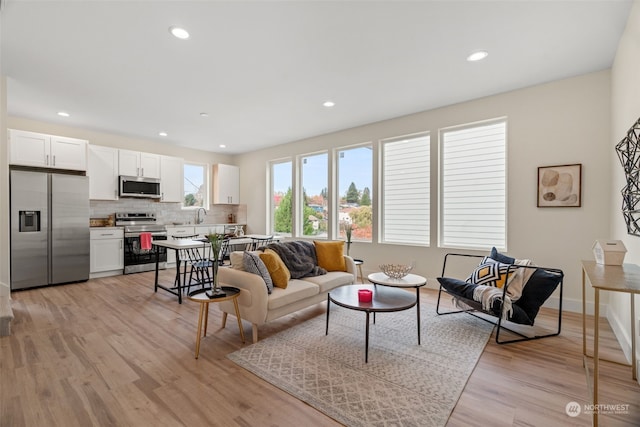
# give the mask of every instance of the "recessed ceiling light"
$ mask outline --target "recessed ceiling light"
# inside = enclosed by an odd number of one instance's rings
[[[335,103],[332,101],[328,100],[323,103],[323,106],[329,108],[335,106]]]
[[[220,144],[219,147],[222,148],[226,148],[226,145],[224,144]]]
[[[159,136],[165,137],[169,135],[165,132],[159,132]]]
[[[468,56],[466,60],[470,62],[479,61],[487,57],[488,56],[488,52],[484,51],[476,51]]]
[[[169,28],[170,33],[173,35],[177,38],[182,39],[188,39],[189,37],[189,33],[184,29],[179,27],[173,26]]]
[[[200,115],[202,117],[207,117],[209,116],[208,113],[204,112],[201,112]]]
[[[59,116],[64,117],[70,117],[70,114],[66,112],[62,111],[61,111],[57,113]]]

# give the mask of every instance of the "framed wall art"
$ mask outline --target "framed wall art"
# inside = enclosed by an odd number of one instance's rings
[[[581,164],[572,164],[570,165],[562,165],[538,167],[537,207],[581,207]]]

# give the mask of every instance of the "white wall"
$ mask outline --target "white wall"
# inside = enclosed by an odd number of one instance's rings
[[[611,104],[612,126],[609,142],[608,153],[612,169],[612,177],[609,190],[612,197],[609,203],[612,219],[610,232],[613,237],[623,241],[628,251],[624,261],[628,263],[640,264],[640,237],[629,235],[626,231],[626,226],[620,210],[621,204],[620,191],[626,183],[623,171],[614,149],[615,145],[623,139],[629,129],[640,117],[640,49],[640,2],[636,0],[630,13],[625,31],[620,41],[614,63],[612,67],[612,100]],[[628,294],[611,293],[610,300],[610,305],[607,316],[626,354],[630,357],[631,337],[630,298]],[[640,320],[640,315],[636,313],[636,332],[640,330],[637,325]],[[640,307],[640,298],[636,297],[635,307]]]
[[[592,259],[591,246],[596,238],[608,237],[611,211],[608,207],[610,186],[610,71],[594,73],[406,116],[295,142],[238,156],[235,163],[241,168],[241,202],[247,204],[249,228],[254,232],[266,232],[266,191],[267,161],[335,147],[430,130],[432,137],[432,158],[437,159],[437,135],[440,128],[504,116],[508,117],[508,254],[518,258],[531,258],[539,265],[558,267],[565,271],[565,308],[581,311],[581,259]],[[536,208],[537,166],[581,163],[583,167],[583,202],[580,208]],[[432,245],[429,249],[392,245],[353,243],[351,255],[365,260],[365,273],[375,271],[380,263],[401,262],[416,258],[416,273],[432,278],[439,276],[444,255],[449,250],[436,248],[436,240],[432,237]],[[436,230],[437,206],[435,174],[432,178],[432,230]]]

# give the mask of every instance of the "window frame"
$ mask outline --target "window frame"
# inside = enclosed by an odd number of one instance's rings
[[[339,212],[341,195],[339,186],[340,182],[340,160],[339,158],[340,152],[361,148],[369,147],[372,153],[371,164],[371,186],[370,191],[372,215],[372,234],[370,240],[356,239],[352,238],[352,242],[367,243],[371,243],[375,242],[377,213],[375,208],[377,197],[377,189],[375,175],[375,162],[377,155],[376,144],[372,141],[369,141],[337,147],[333,149],[333,168],[332,183],[330,183],[330,201],[333,205],[330,211],[332,218],[329,219],[333,231],[331,235],[334,240],[347,239],[341,234]]]
[[[209,210],[211,206],[211,191],[212,187],[211,182],[212,174],[210,169],[211,167],[210,163],[193,162],[195,161],[183,160],[183,190],[181,206],[181,210],[193,210],[201,208],[201,207],[207,210]],[[185,182],[186,178],[185,169],[188,166],[195,166],[203,168],[203,183],[205,186],[205,192],[202,206],[185,206],[184,201],[186,194],[186,187]]]
[[[481,251],[488,250],[495,246],[498,250],[507,251],[508,241],[508,118],[504,116],[491,119],[457,125],[439,129],[438,134],[438,148],[439,152],[438,159],[438,224],[437,235],[439,248],[453,249],[476,250]],[[444,174],[445,170],[444,165],[444,134],[448,132],[494,125],[504,123],[504,208],[503,212],[504,222],[504,226],[502,232],[504,244],[487,244],[487,246],[478,245],[456,244],[446,243],[444,240],[444,225],[445,218],[444,211],[445,207],[444,202]]]
[[[293,157],[287,157],[285,158],[274,159],[267,162],[267,176],[265,181],[267,193],[266,207],[268,214],[266,217],[267,222],[266,227],[268,234],[284,236],[285,237],[295,237],[295,218],[296,214],[295,205],[297,197],[296,196],[295,169],[295,163]],[[291,163],[290,177],[292,196],[292,216],[291,233],[287,233],[275,231],[275,219],[274,192],[274,183],[273,168],[275,164]]]
[[[379,230],[378,243],[383,244],[388,244],[419,247],[431,247],[431,239],[433,232],[431,211],[433,198],[432,189],[433,156],[431,155],[432,151],[432,136],[430,131],[426,130],[420,132],[393,137],[383,139],[379,140],[379,157],[378,155],[379,167],[378,204]],[[428,217],[427,220],[428,234],[424,243],[415,243],[386,240],[385,235],[385,211],[384,207],[385,199],[385,170],[384,166],[385,160],[385,153],[384,144],[420,139],[421,138],[429,138],[429,144],[427,149],[429,170],[428,175],[428,184],[426,189],[426,193],[428,206],[427,213]]]
[[[328,192],[330,184],[330,178],[329,171],[331,158],[329,150],[321,150],[313,152],[301,154],[297,156],[297,173],[298,183],[296,191],[296,200],[297,202],[294,207],[295,214],[294,219],[295,228],[297,237],[311,239],[317,239],[319,240],[328,239],[330,235],[329,224],[330,221],[327,217],[327,229],[325,235],[304,235],[304,224],[305,220],[304,213],[304,190],[304,159],[323,155],[326,156],[326,163],[327,167],[326,172],[326,187]],[[326,214],[330,215],[329,209]]]

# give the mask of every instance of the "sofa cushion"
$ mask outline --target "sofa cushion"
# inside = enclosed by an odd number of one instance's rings
[[[506,264],[514,264],[516,260],[516,259],[503,254],[498,252],[496,248],[492,247],[489,257],[499,262]]]
[[[290,280],[290,273],[286,266],[278,254],[274,251],[270,249],[266,249],[264,252],[259,254],[260,259],[263,261],[272,279],[274,286],[285,289],[288,285]]]
[[[537,268],[525,285],[520,299],[513,304],[521,308],[531,320],[531,326],[540,308],[556,289],[562,279],[560,275],[554,273],[540,268]]]
[[[314,241],[319,266],[329,271],[347,271],[343,253],[344,249],[344,241]]]
[[[229,257],[231,265],[231,267],[235,269],[244,271],[244,251],[235,251],[231,252]]]
[[[507,275],[512,276],[515,270],[510,268],[509,264],[504,264],[488,257],[485,257],[466,280],[467,283],[471,283],[479,285],[491,286],[501,288],[503,287],[507,280]]]
[[[273,292],[268,299],[268,310],[273,310],[294,303],[303,299],[311,297],[319,293],[319,287],[316,285],[306,280],[297,279],[293,279],[289,281],[287,288],[274,288]]]
[[[267,288],[268,294],[271,294],[274,286],[269,272],[264,262],[260,259],[259,255],[251,252],[243,252],[243,259],[244,271],[261,276],[265,283]]]
[[[480,310],[481,308],[481,304],[473,300],[473,292],[478,285],[472,283],[468,283],[454,278],[438,277],[437,279],[442,286],[447,292],[455,297],[459,297],[464,299],[463,302],[475,309]],[[512,313],[508,320],[515,323],[526,325],[533,325],[533,320],[526,311],[515,303],[512,306]],[[502,300],[497,300],[493,303],[491,311],[496,316],[500,316]]]
[[[320,276],[308,277],[304,278],[303,280],[311,282],[315,284],[319,287],[319,292],[327,292],[339,286],[351,284],[353,283],[353,275],[349,273],[334,271],[336,272],[329,272],[325,275]]]

